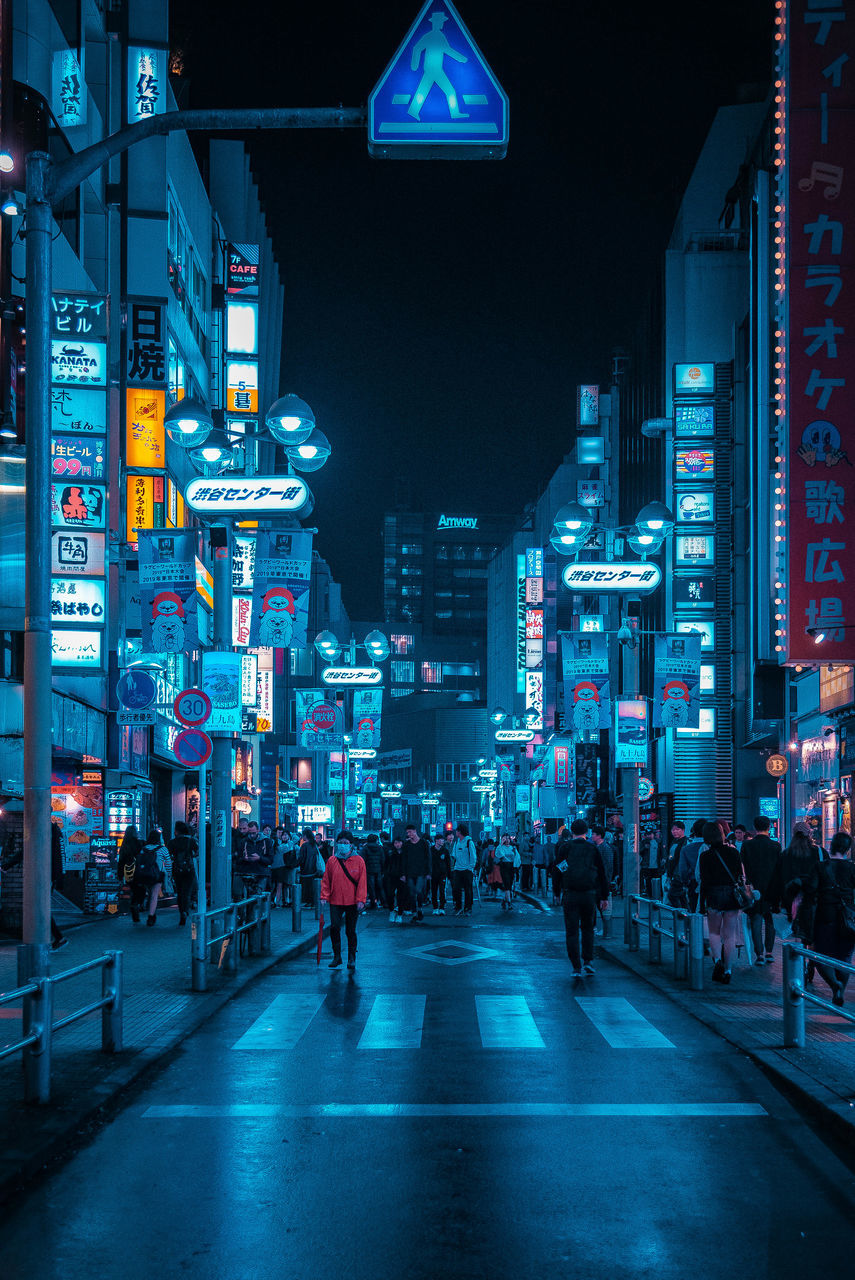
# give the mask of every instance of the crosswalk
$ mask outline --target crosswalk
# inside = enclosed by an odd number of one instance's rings
[[[231,1047],[238,1051],[287,1051],[295,1048],[311,1028],[328,999],[323,993],[279,993]],[[427,995],[385,993],[374,996],[358,1042],[359,1051],[413,1050],[421,1048],[428,1001]],[[474,995],[474,1020],[483,1050],[542,1050],[548,1047],[543,1031],[523,995]],[[621,998],[576,997],[574,1004],[585,1018],[579,1026],[581,1035],[589,1024],[610,1049],[673,1050],[675,1044],[646,1019],[628,1000]],[[454,1018],[454,1038],[460,1035],[460,1017],[467,1012],[467,1000],[450,1003],[446,997],[431,1002],[432,1019],[441,1029],[444,1014]],[[566,1029],[566,1014],[562,1021],[562,1035]]]

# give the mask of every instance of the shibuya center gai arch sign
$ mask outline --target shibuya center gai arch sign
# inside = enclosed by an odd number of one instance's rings
[[[592,590],[598,593],[622,593],[643,594],[651,592],[660,585],[662,578],[661,570],[656,564],[648,562],[602,562],[571,562],[565,568],[561,577],[565,586],[572,590]]]
[[[298,515],[313,499],[307,484],[300,477],[284,475],[237,477],[228,480],[198,477],[190,482],[185,493],[186,505],[197,514],[212,517],[238,516],[250,519],[256,515]]]

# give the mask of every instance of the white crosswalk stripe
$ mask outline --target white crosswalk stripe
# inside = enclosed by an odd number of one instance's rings
[[[378,995],[374,1000],[371,1011],[359,1043],[359,1048],[372,1050],[420,1048],[426,1001],[426,995]]]
[[[291,993],[276,996],[264,1012],[232,1047],[236,1050],[262,1050],[277,1049],[282,1050],[292,1048],[297,1044],[326,998],[321,994],[305,994]]]
[[[674,1044],[663,1035],[624,998],[599,998],[577,997],[575,1001],[612,1048],[624,1049],[674,1048]]]
[[[504,995],[498,996],[476,995],[475,999],[479,1028],[483,1047],[493,1049],[515,1049],[546,1048],[545,1044],[524,997],[517,995]]]

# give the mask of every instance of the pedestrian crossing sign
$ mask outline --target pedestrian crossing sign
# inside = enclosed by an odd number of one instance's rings
[[[509,127],[509,100],[452,3],[447,0],[427,0],[398,50],[370,95],[368,142],[370,155],[380,158],[503,158],[507,150]]]

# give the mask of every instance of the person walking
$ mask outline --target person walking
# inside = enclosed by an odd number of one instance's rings
[[[163,843],[160,828],[152,828],[136,859],[135,879],[140,881],[143,895],[148,891],[148,913],[146,923],[149,928],[155,926],[158,901],[165,882],[164,862],[169,853]],[[140,917],[137,912],[134,916],[135,923]]]
[[[844,908],[855,908],[855,868],[851,860],[852,838],[848,832],[838,831],[831,840],[828,859],[819,864],[817,876],[817,888],[812,949],[824,956],[850,964],[855,946],[855,936],[847,926],[844,916]],[[833,1004],[843,1007],[845,990],[849,977],[848,971],[817,962],[815,968],[831,989]]]
[[[430,871],[430,848],[426,839],[420,835],[414,824],[408,824],[406,828],[406,837],[403,848],[404,854],[404,862],[408,893],[408,911],[413,922],[421,922],[423,918],[422,907],[427,879]]]
[[[336,836],[333,855],[326,864],[321,882],[320,901],[329,903],[330,915],[330,937],[334,955],[328,968],[334,969],[342,966],[341,929],[344,922],[348,951],[347,969],[352,972],[356,969],[358,915],[364,910],[367,898],[367,879],[366,864],[358,852],[351,831],[343,830]]]
[[[135,825],[129,824],[126,828],[119,848],[117,870],[120,881],[129,886],[131,915],[133,923],[138,923],[140,918],[140,907],[144,904],[146,891],[141,880],[136,875],[137,860],[142,849],[142,841]]]
[[[754,818],[755,835],[750,839],[746,839],[741,849],[742,859],[747,881],[759,896],[747,912],[752,934],[756,965],[770,964],[773,960],[773,950],[776,935],[770,891],[782,854],[781,845],[769,837],[770,821],[765,815]]]
[[[769,888],[769,894],[773,904],[782,905],[791,924],[793,935],[803,942],[809,945],[813,937],[814,915],[820,860],[819,853],[811,838],[810,828],[807,823],[800,821],[794,825],[790,843],[783,852],[778,863]]]
[[[495,852],[495,858],[500,874],[500,880],[502,892],[502,910],[512,910],[512,895],[514,879],[514,857],[515,853],[509,833],[505,832],[501,837],[500,843]]]
[[[534,844],[533,835],[525,829],[520,835],[518,841],[518,848],[521,866],[520,877],[520,892],[531,892],[533,885]]]
[[[457,825],[456,836],[451,852],[451,872],[453,897],[456,916],[471,916],[473,903],[473,889],[474,877],[478,867],[478,856],[475,844],[469,833],[468,825],[461,820]]]
[[[548,875],[547,870],[549,859],[549,850],[542,827],[537,830],[534,840],[533,845],[534,891],[538,896],[545,897],[547,893]]]
[[[378,909],[384,906],[383,883],[383,849],[376,832],[370,832],[362,849],[362,855],[366,868],[368,891],[368,900],[367,904],[369,909]]]
[[[698,862],[701,852],[704,847],[703,832],[706,822],[701,818],[693,823],[689,837],[680,850],[677,866],[677,877],[681,888],[685,891],[688,907],[693,913],[697,910],[698,896]]]
[[[172,862],[172,874],[178,900],[179,916],[179,926],[184,926],[190,909],[198,889],[197,870],[198,845],[188,824],[178,820],[175,824],[175,835],[167,846]]]
[[[446,895],[446,880],[450,875],[450,861],[448,847],[443,833],[438,831],[435,835],[431,852],[430,874],[431,884],[431,899],[433,914],[445,915]]]
[[[588,827],[584,819],[576,818],[571,825],[569,838],[565,835],[555,852],[556,868],[560,876],[561,900],[564,914],[566,946],[575,979],[593,975],[594,933],[598,903],[601,912],[606,909],[609,890],[609,885],[600,851],[594,843],[587,839]]]
[[[718,822],[708,822],[704,825],[702,836],[705,845],[699,857],[699,896],[698,909],[707,915],[710,949],[714,964],[711,980],[726,984],[731,981],[733,956],[737,943],[739,907],[735,894],[735,883],[744,873],[739,854],[733,845],[724,842],[722,828]]]
[[[314,833],[310,828],[305,828],[300,839],[298,858],[299,872],[303,906],[309,906],[314,905],[314,893],[315,883],[319,875],[319,852]]]
[[[403,848],[403,839],[397,834],[394,839],[386,845],[384,867],[384,884],[389,912],[389,924],[404,924],[404,909],[406,905],[406,887],[405,858]]]
[[[58,889],[63,875],[61,833],[56,823],[51,821],[51,889]],[[51,943],[51,950],[56,951],[68,945],[69,939],[63,935],[56,922],[51,910],[50,921]]]
[[[261,890],[269,890],[273,853],[271,842],[263,837],[259,832],[258,824],[253,821],[248,824],[247,835],[234,860],[234,870],[240,878],[251,878],[259,883]]]

